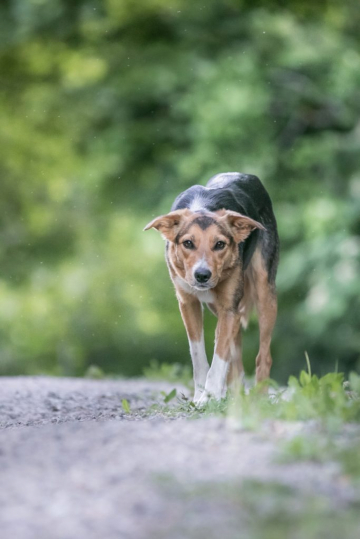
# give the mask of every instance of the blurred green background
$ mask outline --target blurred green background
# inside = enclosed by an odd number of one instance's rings
[[[234,0],[195,2],[175,0],[4,0],[0,5],[1,133],[0,156],[1,186],[0,211],[0,373],[82,375],[92,363],[109,373],[138,376],[151,360],[189,364],[188,343],[163,257],[164,243],[155,231],[142,233],[143,226],[155,216],[168,211],[176,194],[195,183],[205,183],[209,177],[224,170],[258,174],[270,193],[278,220],[282,250],[278,277],[279,315],[273,343],[273,377],[281,381],[304,365],[304,350],[308,351],[314,372],[324,373],[336,367],[346,371],[360,368],[360,120],[360,12],[357,0],[327,1],[300,0],[289,2]],[[244,337],[244,360],[248,374],[253,371],[258,339],[255,317]],[[210,358],[215,319],[207,314],[207,341]]]

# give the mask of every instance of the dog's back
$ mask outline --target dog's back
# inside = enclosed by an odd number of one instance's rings
[[[174,202],[172,210],[188,208],[195,212],[206,211],[213,212],[223,209],[235,211],[251,218],[263,224],[265,231],[255,230],[239,247],[244,270],[248,267],[257,247],[259,247],[267,270],[269,282],[274,286],[279,256],[279,243],[276,220],[273,211],[270,197],[258,177],[237,172],[217,174],[210,179],[206,186],[196,185],[191,187],[179,195]]]

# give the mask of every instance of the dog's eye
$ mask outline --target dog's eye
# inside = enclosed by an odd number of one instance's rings
[[[224,249],[225,245],[226,245],[225,242],[221,241],[219,241],[215,244],[214,249],[215,250],[220,250]]]
[[[194,248],[194,244],[191,240],[187,240],[183,242],[184,247],[187,249],[192,249]]]

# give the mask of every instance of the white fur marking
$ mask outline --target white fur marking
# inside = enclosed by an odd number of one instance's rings
[[[223,359],[215,353],[214,356],[211,367],[208,373],[205,386],[205,390],[200,398],[197,402],[198,405],[203,405],[208,401],[210,397],[214,397],[216,400],[220,400],[225,389],[228,370],[229,370],[229,362]]]
[[[235,172],[230,172],[226,173],[222,173],[220,178],[211,182],[211,187],[207,187],[207,189],[216,189],[226,187],[229,182],[229,176],[237,175],[239,173]]]
[[[203,332],[200,341],[189,341],[190,346],[190,350],[193,366],[193,370],[195,390],[194,400],[199,400],[204,390],[206,381],[207,374],[209,370],[209,366],[206,355]]]
[[[215,298],[213,293],[211,289],[205,290],[199,290],[191,286],[183,279],[177,276],[175,279],[176,284],[178,284],[183,290],[189,294],[193,295],[198,298],[200,302],[205,303],[213,303]]]
[[[202,291],[194,289],[194,295],[198,298],[200,302],[205,303],[213,303],[215,299],[213,294],[210,289]]]
[[[200,195],[196,195],[192,201],[188,209],[194,212],[204,209],[204,204],[205,202],[202,196]]]
[[[193,273],[195,273],[195,272],[198,268],[209,269],[208,262],[207,264],[206,258],[204,255],[193,267]]]

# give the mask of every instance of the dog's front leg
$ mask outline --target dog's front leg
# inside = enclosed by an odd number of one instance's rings
[[[193,367],[193,372],[195,392],[194,397],[195,402],[199,401],[204,390],[207,374],[209,370],[209,366],[206,355],[203,331],[203,315],[201,303],[194,296],[188,295],[180,297],[178,296],[180,309],[182,317],[188,336]]]
[[[208,373],[205,385],[205,389],[199,401],[200,405],[205,404],[211,397],[220,400],[226,389],[226,382],[230,364],[230,360],[234,349],[237,345],[237,340],[240,327],[240,315],[236,312],[225,310],[218,313],[218,321],[216,331],[216,336],[214,356],[211,367]]]

